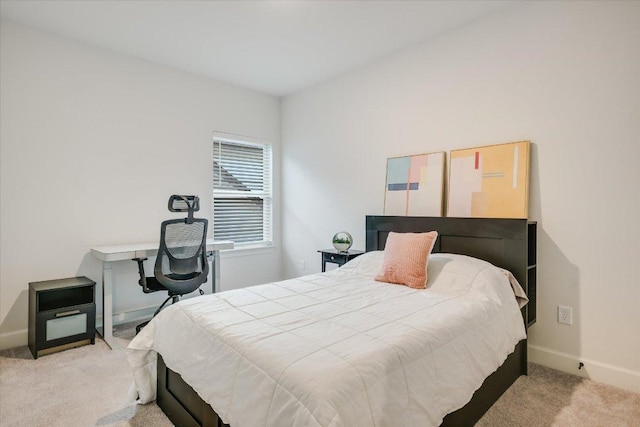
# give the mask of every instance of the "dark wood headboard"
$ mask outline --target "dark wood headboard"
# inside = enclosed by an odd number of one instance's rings
[[[499,267],[509,270],[526,291],[530,301],[525,310],[526,323],[529,327],[535,322],[536,310],[536,224],[525,219],[463,218],[434,217],[366,216],[366,251],[383,250],[390,231],[399,232],[420,232],[437,231],[438,235],[433,252],[462,254],[485,260]]]

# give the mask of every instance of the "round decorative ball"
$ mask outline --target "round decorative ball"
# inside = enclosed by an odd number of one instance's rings
[[[334,248],[340,252],[347,252],[352,245],[353,239],[349,233],[345,231],[337,232],[333,237],[332,241]]]

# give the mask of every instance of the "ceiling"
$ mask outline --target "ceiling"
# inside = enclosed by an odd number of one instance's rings
[[[20,23],[123,53],[276,96],[284,96],[376,60],[394,51],[432,37],[509,6],[516,1],[299,1],[264,1],[114,0],[102,1],[52,0],[36,1],[0,0],[0,11],[2,19]]]

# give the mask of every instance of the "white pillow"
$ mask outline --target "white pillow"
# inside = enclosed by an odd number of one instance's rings
[[[384,251],[369,251],[351,260],[343,265],[338,270],[344,273],[357,274],[367,276],[374,276],[377,274],[383,263],[384,257]]]

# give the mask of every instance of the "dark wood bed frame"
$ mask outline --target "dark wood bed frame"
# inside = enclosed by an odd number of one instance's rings
[[[389,232],[423,232],[435,230],[439,233],[433,252],[454,253],[467,255],[486,260],[511,272],[527,292],[529,303],[522,311],[526,327],[535,323],[536,280],[536,223],[521,219],[508,219],[366,216],[366,251],[383,250]],[[157,404],[176,426],[224,427],[229,425],[223,423],[212,408],[176,373],[166,367],[162,357],[158,354],[158,383]],[[442,426],[470,426],[476,423],[482,416],[514,382],[521,375],[527,375],[527,339],[518,342],[515,349],[498,369],[488,377],[465,406],[449,414],[444,418]]]

